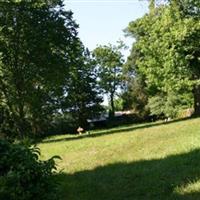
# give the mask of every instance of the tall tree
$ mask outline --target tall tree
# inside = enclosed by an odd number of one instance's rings
[[[98,70],[100,86],[109,97],[110,105],[110,112],[109,110],[110,117],[113,117],[115,111],[114,98],[116,94],[116,92],[120,85],[122,81],[122,75],[123,57],[120,51],[121,45],[117,46],[107,45],[109,46],[103,45],[105,46],[100,46],[96,48],[93,52],[94,57],[96,61]]]
[[[147,107],[148,101],[148,92],[146,88],[145,77],[144,75],[140,73],[137,66],[135,61],[140,57],[139,53],[138,53],[133,45],[132,50],[131,48],[131,53],[128,57],[123,69],[124,79],[124,84],[122,97],[123,99],[123,105],[124,109],[127,109],[132,110],[137,113],[141,116],[149,115],[149,111]]]
[[[82,44],[80,46],[79,53],[77,50],[76,63],[71,68],[69,72],[68,84],[67,85],[66,94],[63,100],[62,109],[63,112],[72,116],[74,120],[74,127],[80,126],[86,129],[88,119],[92,119],[98,116],[102,110],[101,104],[103,100],[101,91],[97,81],[97,75],[95,67],[96,67],[94,62],[91,57],[89,50],[84,48]]]
[[[132,36],[136,38],[136,41],[133,52],[135,55],[135,65],[138,70],[145,78],[147,86],[151,95],[155,95],[161,93],[167,95],[174,93],[179,93],[193,91],[195,114],[200,115],[200,90],[199,85],[200,73],[199,69],[200,61],[199,63],[200,33],[200,28],[198,6],[197,1],[189,1],[185,0],[179,1],[172,0],[167,4],[158,6],[148,14],[141,18],[129,24],[128,31]]]
[[[3,110],[10,116],[6,117],[12,125],[13,131],[23,137],[30,132],[36,132],[41,131],[42,125],[56,109],[59,109],[59,99],[65,93],[64,86],[67,82],[68,72],[71,65],[75,62],[74,57],[74,53],[79,45],[79,41],[77,37],[77,26],[72,17],[72,12],[65,11],[62,0],[50,0],[46,1],[38,0],[2,0],[0,3],[0,103]]]

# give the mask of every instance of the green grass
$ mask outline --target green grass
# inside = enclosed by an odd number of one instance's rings
[[[42,154],[42,158],[46,159],[54,155],[60,155],[63,160],[58,162],[58,167],[63,173],[58,177],[60,184],[60,194],[62,200],[180,200],[200,200],[200,119],[196,119],[186,120],[164,124],[160,122],[156,123],[141,124],[94,132],[89,135],[75,136],[68,136],[64,135],[50,138],[39,144]]]

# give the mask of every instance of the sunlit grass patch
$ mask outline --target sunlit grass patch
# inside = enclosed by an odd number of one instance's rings
[[[199,194],[200,190],[200,179],[196,179],[198,180],[191,181],[190,180],[187,184],[176,187],[174,192],[181,195],[190,194],[192,194],[198,192]]]
[[[54,155],[59,155],[63,158],[58,164],[59,169],[62,169],[63,173],[59,178],[61,184],[60,189],[61,199],[86,200],[177,200],[200,200],[200,118],[193,119],[167,123],[161,123],[163,122],[132,125],[94,132],[90,135],[84,134],[80,136],[58,136],[52,137],[39,144],[42,152],[42,158],[46,159]]]

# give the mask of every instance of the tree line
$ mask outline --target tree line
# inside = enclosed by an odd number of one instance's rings
[[[162,2],[154,0],[151,0],[149,4],[149,13],[145,14],[142,18],[135,20],[137,21],[130,22],[126,30],[127,35],[135,38],[136,42],[133,44],[131,52],[125,67],[128,74],[127,78],[128,82],[123,98],[126,106],[129,108],[135,108],[139,113],[168,117],[177,117],[180,111],[187,108],[193,108],[195,117],[200,115],[200,87],[199,83],[200,73],[200,2],[197,0],[173,0]]]
[[[162,2],[151,0],[149,4],[149,12],[141,18],[129,23],[125,33],[135,39],[129,57],[125,63],[121,50],[125,46],[121,43],[114,45],[100,45],[91,52],[85,47],[78,36],[78,24],[74,21],[72,12],[65,9],[63,0],[6,0],[0,2],[0,133],[9,136],[16,136],[21,138],[45,134],[50,128],[53,132],[65,130],[70,132],[79,126],[87,127],[87,120],[98,117],[105,109],[102,105],[104,94],[109,96],[109,116],[114,117],[115,109],[132,110],[140,116],[154,116],[176,117],[181,110],[194,107],[194,115],[200,115],[200,71],[199,67],[200,61],[200,4],[198,0],[173,0]]]
[[[98,116],[103,109],[101,105],[104,93],[110,93],[111,101],[113,105],[114,95],[119,78],[118,77],[119,70],[116,65],[122,65],[121,56],[118,50],[111,47],[100,47],[96,49],[93,56],[83,44],[78,36],[78,25],[73,19],[73,13],[70,11],[66,11],[62,0],[49,0],[45,1],[41,0],[9,0],[0,2],[0,132],[9,136],[16,135],[22,138],[31,135],[35,135],[45,133],[50,126],[67,124],[67,128],[74,128],[78,126],[85,126],[88,119]],[[107,61],[103,60],[103,54],[109,54]],[[98,66],[102,61],[105,65],[105,67]],[[110,61],[109,67],[104,63]],[[112,113],[115,111],[112,105]]]

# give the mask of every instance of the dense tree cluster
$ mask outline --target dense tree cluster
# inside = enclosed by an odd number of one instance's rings
[[[195,114],[200,116],[200,89],[199,85],[200,73],[200,23],[200,6],[199,1],[177,0],[172,0],[162,4],[156,4],[156,1],[150,1],[150,12],[141,18],[130,23],[127,29],[127,33],[136,39],[127,63],[129,70],[136,75],[133,77],[141,77],[144,81],[144,88],[142,88],[148,92],[148,106],[153,114],[163,114],[166,116],[174,117],[181,108],[188,108],[193,105]]]
[[[88,128],[88,121],[97,118],[104,110],[102,105],[103,95],[107,95],[109,99],[108,111],[110,117],[107,121],[109,125],[104,121],[100,126],[110,127],[126,123],[139,122],[160,117],[176,118],[180,111],[193,107],[195,116],[200,116],[200,0],[149,0],[149,12],[141,18],[129,23],[125,33],[135,39],[128,59],[125,64],[121,50],[125,47],[121,41],[118,46],[112,45],[100,45],[91,52],[84,46],[78,36],[78,26],[73,19],[73,13],[66,10],[63,4],[64,0],[0,0],[0,6],[0,199],[22,200],[41,199],[58,199],[54,175],[56,168],[55,159],[60,157],[53,157],[46,161],[41,161],[38,148],[25,145],[31,137],[40,137],[46,134],[69,133],[78,129],[80,133]],[[115,118],[115,111],[132,110],[132,115],[120,116]],[[22,141],[16,141],[11,137],[18,137]],[[6,136],[9,140],[5,140]]]
[[[47,0],[49,1],[32,0],[28,1],[24,0],[9,0],[0,2],[0,126],[1,132],[10,135],[16,133],[22,137],[32,134],[42,133],[54,121],[56,116],[61,113],[69,114],[77,120],[77,124],[81,124],[96,111],[99,111],[99,104],[102,100],[98,93],[97,85],[94,72],[94,66],[84,48],[78,36],[77,30],[78,26],[73,19],[71,11],[65,11],[63,1],[59,0]]]
[[[135,39],[130,55],[125,64],[121,51],[124,46],[122,42],[118,46],[112,45],[100,45],[90,54],[89,50],[85,48],[78,36],[78,26],[74,20],[72,12],[64,8],[63,0],[6,0],[0,2],[0,134],[14,135],[22,138],[28,136],[46,133],[50,130],[59,132],[75,130],[78,126],[87,127],[88,119],[96,118],[103,109],[101,105],[103,99],[103,95],[107,95],[109,99],[109,114],[112,119],[116,110],[132,110],[141,116],[151,115],[170,117],[176,117],[181,109],[194,107],[194,114],[200,115],[200,4],[198,0],[170,0],[162,1],[151,0],[149,6],[149,13],[129,24],[126,33]]]

